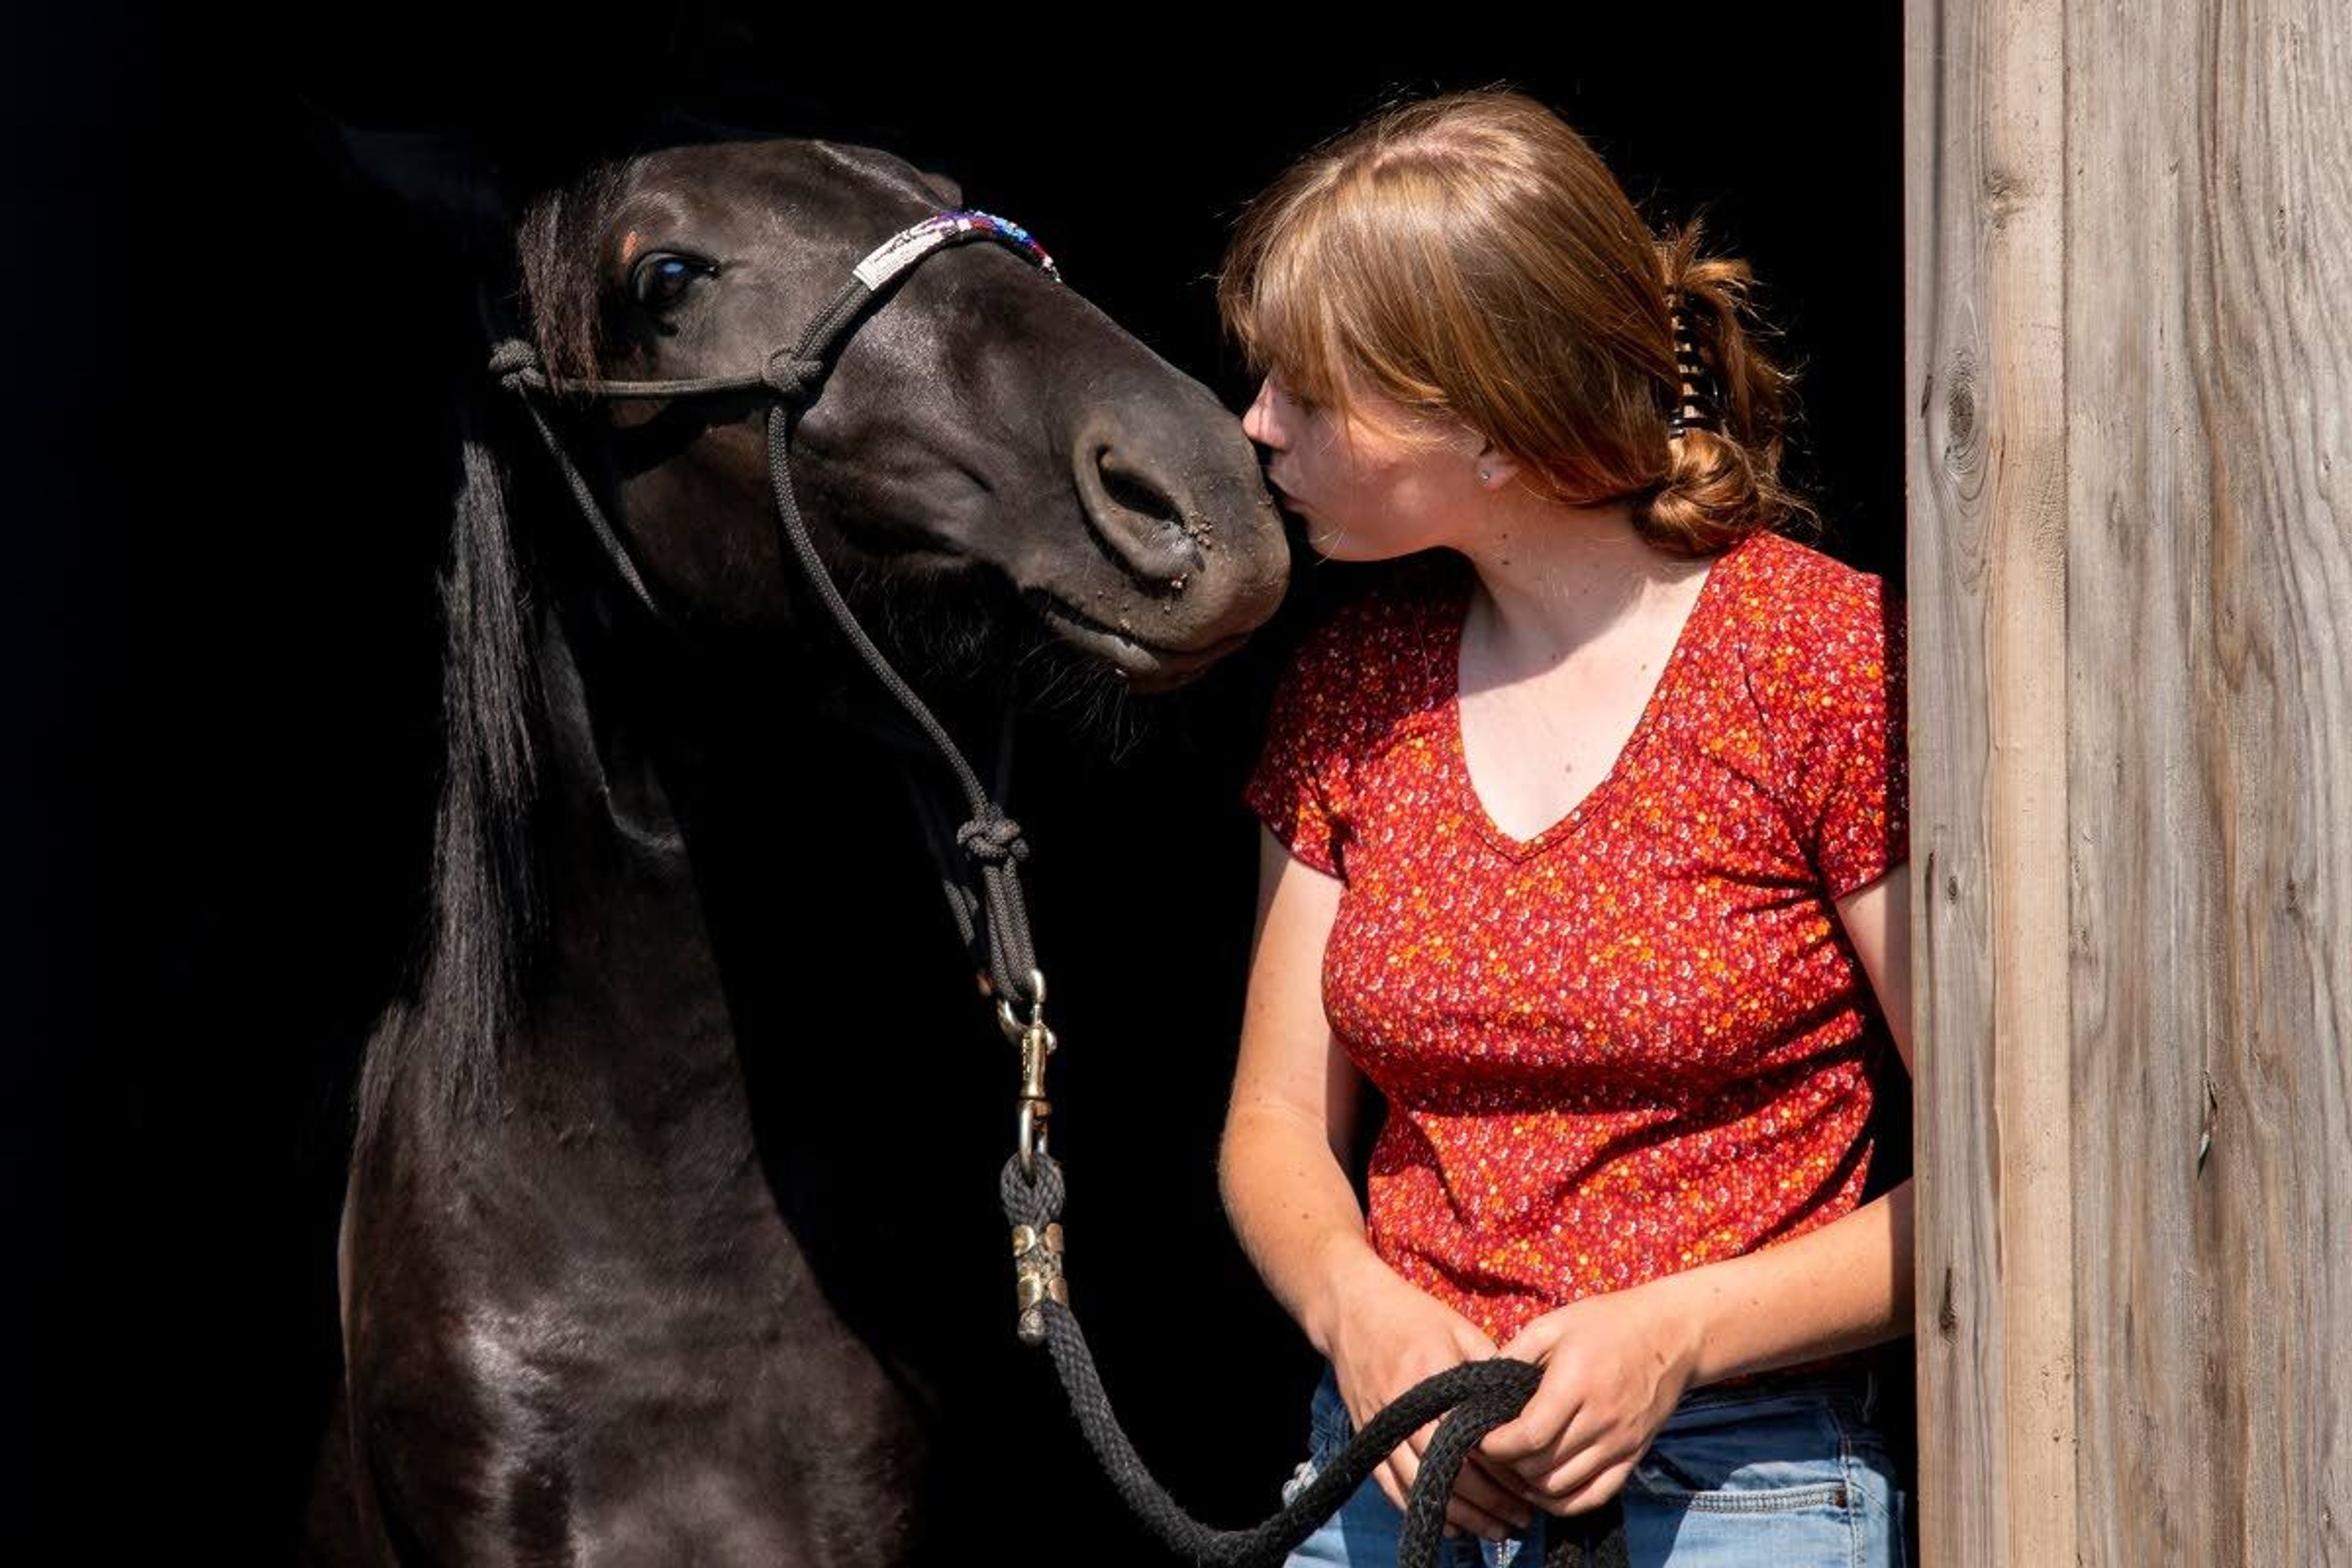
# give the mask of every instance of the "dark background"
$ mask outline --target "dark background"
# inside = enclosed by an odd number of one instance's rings
[[[1592,139],[1655,226],[1706,205],[1716,247],[1750,259],[1803,379],[1792,468],[1827,516],[1832,553],[1902,580],[1900,17],[1728,19],[1676,8],[1635,29],[1563,22],[1536,37],[1426,17],[1411,39],[1267,29],[1235,13],[945,34],[888,10],[807,28],[781,8],[655,5],[490,16],[478,6],[327,10],[267,27],[109,12],[14,16],[5,50],[15,371],[4,379],[13,494],[5,574],[6,806],[18,848],[6,947],[18,1008],[6,1115],[11,1525],[111,1562],[204,1541],[257,1562],[289,1555],[335,1366],[332,1240],[357,1052],[416,940],[438,742],[437,605],[447,426],[419,346],[448,342],[446,286],[320,156],[312,113],[522,140],[560,163],[569,138],[665,98],[784,132],[870,141],[961,180],[968,203],[1026,225],[1084,293],[1240,412],[1252,392],[1216,329],[1211,281],[1239,206],[1301,150],[1394,95],[1505,82],[1543,98]],[[1176,698],[1117,756],[1027,736],[1016,809],[1038,851],[1027,881],[1056,996],[1055,1152],[1071,1172],[1075,1299],[1130,1433],[1181,1501],[1223,1525],[1261,1518],[1303,1450],[1314,1354],[1247,1267],[1219,1208],[1213,1164],[1242,1001],[1256,836],[1236,798],[1267,688],[1290,639],[1356,568],[1303,558],[1294,604],[1248,650]],[[905,940],[866,932],[877,959],[953,963],[936,890],[907,887]],[[868,1116],[924,1079],[924,1055],[1003,1048],[977,1008],[966,1037],[898,1041]],[[1067,1477],[1068,1531],[1122,1529],[1093,1477]],[[1079,1464],[1041,1356],[1034,1415],[1055,1465]],[[971,1106],[1010,1148],[1010,1062],[1003,1090]],[[1144,1560],[1140,1540],[1092,1535],[1068,1551]],[[1011,1276],[942,1288],[1005,1309]],[[1887,1152],[1907,1167],[1907,1122]]]

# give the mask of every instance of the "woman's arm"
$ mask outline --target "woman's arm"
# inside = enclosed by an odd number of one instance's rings
[[[1361,1097],[1361,1079],[1330,1027],[1320,992],[1323,954],[1344,884],[1296,858],[1272,832],[1262,827],[1259,911],[1236,1075],[1220,1152],[1219,1184],[1230,1222],[1251,1261],[1274,1294],[1335,1369],[1341,1394],[1360,1424],[1395,1394],[1447,1367],[1497,1352],[1492,1341],[1466,1318],[1402,1279],[1372,1249],[1348,1168]],[[1525,1511],[1482,1460],[1463,1466],[1446,1504],[1446,1531],[1508,1532]],[[1372,1473],[1390,1500],[1403,1509],[1437,1422],[1433,1420],[1399,1445]]]
[[[1875,1344],[1910,1333],[1914,1323],[1912,1185],[1909,1178],[1847,1215],[1788,1242],[1653,1281],[1652,1299],[1693,1329],[1693,1386]],[[1838,913],[1879,1001],[1907,1074],[1912,1065],[1909,951],[1909,873],[1899,865],[1837,902]]]
[[[1297,858],[1262,824],[1258,909],[1236,1072],[1219,1156],[1219,1188],[1231,1225],[1254,1267],[1318,1351],[1328,1356],[1330,1311],[1353,1273],[1367,1267],[1385,1269],[1366,1239],[1365,1218],[1346,1170],[1360,1105],[1360,1080],[1329,1029],[1319,993],[1323,952],[1344,884]]]
[[[1532,1321],[1501,1352],[1546,1365],[1544,1382],[1518,1416],[1489,1432],[1475,1450],[1517,1479],[1527,1501],[1554,1512],[1579,1512],[1612,1496],[1686,1388],[1873,1345],[1910,1333],[1914,1322],[1912,1183],[1907,1179],[1886,1194],[1805,1236],[1730,1259],[1669,1275],[1626,1290],[1589,1297]],[[1909,873],[1901,866],[1837,901],[1839,914],[1878,999],[1907,1071],[1912,1061],[1909,963]]]

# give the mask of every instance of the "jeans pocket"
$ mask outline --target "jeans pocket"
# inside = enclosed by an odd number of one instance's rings
[[[1310,1485],[1320,1472],[1320,1461],[1312,1453],[1297,1467],[1289,1479],[1284,1482],[1280,1491],[1281,1505],[1286,1508]]]
[[[1338,1390],[1335,1374],[1328,1368],[1310,1402],[1310,1450],[1322,1464],[1349,1443],[1355,1435],[1353,1422]]]
[[[1771,1563],[1777,1568],[1893,1568],[1885,1525],[1869,1495],[1876,1472],[1855,1461],[1822,1397],[1768,1394],[1748,1400],[1716,1401],[1671,1419],[1632,1470],[1623,1491],[1628,1545],[1634,1561],[1669,1561],[1700,1565]]]
[[[1721,1405],[1664,1427],[1628,1476],[1627,1489],[1672,1507],[1702,1512],[1752,1513],[1847,1509],[1855,1501],[1843,1431],[1819,1399],[1777,1398]]]
[[[1627,1488],[1670,1505],[1698,1511],[1753,1513],[1826,1509],[1843,1510],[1852,1505],[1853,1491],[1840,1468],[1832,1462],[1814,1472],[1815,1479],[1791,1479],[1783,1475],[1768,1480],[1744,1471],[1718,1477],[1699,1472],[1654,1451],[1638,1462],[1627,1480]]]
[[[1338,1393],[1334,1375],[1328,1366],[1310,1400],[1308,1429],[1307,1458],[1298,1465],[1281,1489],[1283,1506],[1286,1506],[1312,1482],[1353,1437],[1352,1423]]]
[[[1842,1454],[1850,1481],[1859,1495],[1857,1500],[1867,1515],[1866,1526],[1873,1533],[1885,1535],[1893,1543],[1894,1557],[1899,1561],[1905,1552],[1906,1493],[1903,1489],[1888,1436],[1872,1417],[1866,1404],[1833,1399],[1828,1403],[1828,1416],[1840,1434]]]

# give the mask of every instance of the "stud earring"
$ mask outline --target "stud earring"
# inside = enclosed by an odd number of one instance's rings
[[[1479,477],[1482,481],[1491,479],[1491,473],[1489,469],[1482,467],[1478,471]]]

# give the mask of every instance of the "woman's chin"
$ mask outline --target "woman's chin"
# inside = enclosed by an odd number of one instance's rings
[[[1307,546],[1322,558],[1333,561],[1351,561],[1368,559],[1362,541],[1343,529],[1335,527],[1314,518],[1304,518],[1303,537]]]
[[[1364,563],[1393,559],[1414,552],[1412,548],[1387,545],[1377,540],[1369,540],[1342,531],[1320,531],[1310,528],[1306,534],[1307,544],[1322,559],[1334,563]]]

